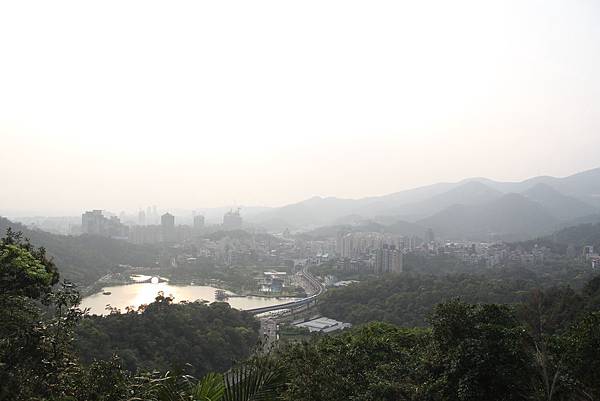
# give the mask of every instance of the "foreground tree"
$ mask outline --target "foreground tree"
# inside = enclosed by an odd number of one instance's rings
[[[382,323],[373,323],[339,335],[322,337],[315,341],[292,345],[288,348],[281,351],[280,357],[289,371],[290,381],[285,395],[287,400],[304,401],[322,400],[332,401],[359,400],[363,401],[378,400],[411,400],[419,391],[418,384],[419,360],[422,355],[422,347],[428,340],[428,331],[421,329],[405,329]]]
[[[430,361],[431,367],[426,387],[428,392],[433,398],[448,401],[511,401],[527,399],[530,385],[530,358],[526,351],[527,334],[508,307],[494,304],[486,305],[469,305],[456,300],[436,306],[430,320],[432,327],[432,337]]]
[[[82,365],[73,349],[75,329],[84,314],[79,308],[80,295],[74,286],[66,282],[57,286],[58,274],[54,265],[46,256],[44,249],[35,248],[18,233],[8,230],[6,237],[0,240],[0,351],[0,400],[118,401],[123,400],[267,401],[276,399],[286,378],[279,366],[267,360],[257,360],[234,369],[224,375],[209,374],[199,381],[188,375],[171,373],[161,374],[141,371],[134,377],[124,369],[119,358],[110,355],[102,360],[91,360],[88,365]],[[217,303],[210,306],[199,304],[174,305],[171,298],[159,294],[155,303],[148,305],[145,312],[109,316],[106,322],[127,321],[127,328],[142,333],[160,322],[179,331],[203,328],[196,319],[212,319],[209,336],[194,336],[207,341],[207,347],[222,349],[222,338],[218,336],[219,331],[226,332],[231,346],[247,350],[256,334],[246,326],[255,327],[256,323],[251,317],[224,304]],[[188,347],[186,356],[202,360],[206,351]],[[229,358],[211,351],[219,363],[231,363]],[[166,340],[178,339],[176,333],[168,333]],[[231,327],[224,325],[222,320],[231,321]]]
[[[54,365],[62,359],[62,348],[57,324],[65,324],[55,320],[50,327],[42,321],[43,312],[52,302],[50,295],[52,287],[59,280],[55,266],[46,256],[44,249],[35,248],[19,234],[9,229],[5,238],[0,239],[0,322],[0,399],[23,398],[38,393],[40,388],[49,388],[59,380],[54,371]]]
[[[564,348],[565,362],[567,366],[570,377],[573,382],[573,388],[579,396],[577,399],[600,400],[600,312],[590,312],[582,319],[572,326],[561,340],[562,345]]]
[[[86,369],[80,365],[71,347],[75,328],[83,313],[77,306],[81,298],[78,291],[68,282],[57,285],[59,277],[55,267],[42,248],[35,248],[19,234],[9,229],[5,238],[0,239],[0,323],[0,400],[52,400],[56,399],[95,400],[119,400],[125,398],[125,377],[118,361],[97,362]]]
[[[129,401],[147,401],[272,401],[281,400],[287,380],[288,370],[279,362],[267,356],[254,358],[231,369],[224,374],[210,373],[198,380],[184,374],[168,372],[164,375],[153,373],[145,373],[133,379],[128,396]]]

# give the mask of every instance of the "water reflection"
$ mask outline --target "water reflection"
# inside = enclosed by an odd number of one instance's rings
[[[153,302],[159,291],[163,291],[166,296],[174,296],[174,302],[204,300],[211,302],[215,302],[215,287],[191,285],[172,285],[166,282],[139,283],[106,287],[100,292],[87,297],[82,300],[81,307],[90,309],[90,314],[102,315],[107,314],[106,307],[109,303],[113,307],[119,308],[123,313],[128,305],[136,308],[140,305]],[[242,310],[274,305],[288,302],[295,298],[235,297],[226,300],[232,307]],[[151,276],[137,276],[136,282],[148,280]],[[102,292],[110,292],[110,295],[103,295]]]

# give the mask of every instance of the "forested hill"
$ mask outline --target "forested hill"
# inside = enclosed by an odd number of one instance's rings
[[[591,279],[579,292],[565,285],[542,290],[528,289],[535,280],[509,271],[514,279],[503,279],[494,268],[487,277],[461,275],[455,277],[400,275],[387,277],[328,292],[322,306],[332,308],[338,300],[338,314],[346,314],[353,322],[396,319],[407,326],[411,310],[414,322],[426,308],[428,328],[404,328],[384,323],[361,324],[338,335],[309,337],[306,341],[285,344],[266,355],[250,355],[257,339],[258,322],[248,313],[236,310],[223,303],[206,304],[201,302],[173,304],[171,298],[159,293],[154,302],[129,313],[86,317],[77,306],[80,296],[71,285],[56,285],[56,267],[37,249],[10,232],[0,243],[0,400],[99,400],[108,401],[137,400],[205,400],[222,401],[253,400],[386,401],[409,400],[417,401],[600,400],[600,278]],[[474,304],[453,300],[428,308],[434,302],[459,293],[473,300]],[[484,302],[507,302],[520,297],[524,301],[508,306]],[[222,374],[210,373],[200,379],[208,370],[227,371],[236,360],[241,363]]]
[[[499,269],[481,274],[451,274],[443,276],[403,273],[363,282],[341,288],[329,290],[323,297],[319,304],[319,310],[326,316],[356,324],[360,324],[375,321],[383,321],[406,327],[425,326],[427,317],[436,304],[445,302],[458,298],[467,303],[485,303],[512,304],[522,302],[534,291],[540,288],[562,288],[580,281],[568,277],[573,276],[592,278],[593,273],[585,274],[576,269],[567,274],[563,270],[570,270],[569,266],[563,266],[554,276],[549,276],[524,269]]]
[[[577,247],[582,247],[588,245],[592,245],[596,247],[600,247],[600,223],[594,224],[583,224],[565,228],[548,237],[550,239],[555,242],[567,245],[573,245]]]
[[[600,223],[590,223],[566,227],[550,235],[526,241],[516,242],[510,244],[512,248],[520,247],[524,249],[530,249],[536,246],[544,246],[550,248],[554,253],[566,255],[568,247],[572,247],[574,252],[578,255],[581,255],[582,248],[589,245],[593,246],[596,251],[600,250]]]
[[[125,241],[95,236],[84,235],[80,236],[68,236],[58,235],[36,230],[31,230],[21,224],[12,222],[6,218],[0,217],[0,232],[2,237],[9,227],[16,231],[21,231],[25,237],[37,246],[42,246],[53,259],[58,268],[61,277],[72,281],[79,285],[87,285],[92,283],[100,277],[113,269],[117,268],[119,264],[128,264],[136,266],[147,265],[153,265],[156,260],[157,252],[154,248],[132,244]]]
[[[94,360],[109,360],[114,353],[122,359],[124,367],[133,373],[141,369],[150,371],[154,370],[183,369],[197,377],[212,371],[224,372],[236,362],[248,357],[251,351],[257,345],[259,323],[251,314],[231,308],[227,303],[216,302],[209,305],[200,302],[173,304],[172,299],[159,295],[156,302],[150,304],[140,313],[111,314],[107,316],[86,316],[77,329],[77,338],[76,342],[78,353],[84,362],[90,363]]]

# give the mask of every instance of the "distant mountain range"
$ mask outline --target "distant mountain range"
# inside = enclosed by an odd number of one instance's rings
[[[395,225],[398,232],[410,235],[417,231],[431,228],[439,236],[455,239],[480,239],[487,238],[510,239],[522,239],[544,234],[561,227],[588,222],[594,222],[600,220],[600,167],[563,178],[544,176],[531,178],[520,182],[501,182],[479,177],[466,179],[455,183],[440,183],[377,197],[358,199],[323,198],[316,197],[300,202],[264,211],[253,216],[249,220],[253,223],[275,230],[287,227],[294,229],[309,229],[327,225],[356,224],[367,221],[374,222],[387,226]]]

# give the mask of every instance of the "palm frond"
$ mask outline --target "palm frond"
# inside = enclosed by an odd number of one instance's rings
[[[222,375],[214,373],[209,373],[200,380],[192,390],[192,399],[195,401],[218,401],[222,400],[225,390],[225,383]]]
[[[225,375],[225,383],[226,387],[224,401],[270,401],[279,399],[286,380],[285,370],[273,362],[265,362],[258,364],[245,364],[233,369]]]

